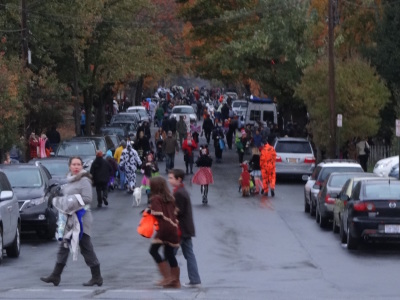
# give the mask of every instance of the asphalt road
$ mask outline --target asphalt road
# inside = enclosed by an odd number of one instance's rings
[[[201,205],[200,187],[189,184],[189,178],[185,180],[186,186],[191,193],[197,234],[193,241],[203,287],[195,289],[166,290],[153,285],[159,278],[156,266],[148,252],[150,241],[136,234],[141,211],[146,205],[145,195],[139,207],[132,207],[132,196],[120,191],[115,191],[110,194],[108,207],[97,209],[93,202],[94,227],[92,240],[100,261],[104,283],[102,287],[84,287],[80,284],[90,279],[90,272],[81,255],[75,263],[70,259],[58,287],[41,282],[38,277],[50,274],[54,265],[58,242],[38,240],[34,235],[23,234],[21,256],[17,259],[5,258],[0,268],[0,299],[71,299],[80,298],[93,299],[254,299],[399,299],[398,263],[400,256],[400,247],[396,245],[377,245],[363,246],[360,250],[351,252],[341,245],[338,236],[327,230],[320,229],[312,218],[303,212],[303,182],[278,180],[275,198],[258,196],[242,198],[237,189],[240,170],[236,153],[229,149],[223,156],[223,163],[214,165],[215,184],[209,188],[209,206]],[[181,282],[188,282],[185,261],[180,251],[177,258],[181,269]],[[176,158],[176,167],[183,167],[183,156],[180,152]],[[164,163],[160,163],[160,170],[164,170]]]

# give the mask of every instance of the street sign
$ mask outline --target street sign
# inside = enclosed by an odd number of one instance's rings
[[[342,114],[338,114],[337,117],[337,127],[342,127],[342,118],[343,120]]]
[[[399,137],[400,137],[400,120],[398,119],[396,119],[396,136]]]

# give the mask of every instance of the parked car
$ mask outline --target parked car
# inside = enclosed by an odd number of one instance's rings
[[[170,116],[170,118],[175,118],[178,122],[180,118],[180,116],[184,116],[185,119],[188,115],[190,119],[190,123],[196,123],[197,121],[197,117],[194,110],[192,106],[186,105],[177,105],[173,107]]]
[[[236,100],[232,102],[232,110],[234,114],[235,115],[239,117],[239,118],[246,115],[247,108],[248,106],[248,102],[245,100]]]
[[[20,216],[21,216],[21,231],[34,231],[40,236],[51,240],[55,235],[57,224],[58,214],[57,210],[53,207],[51,202],[53,193],[58,184],[51,176],[48,170],[42,165],[29,164],[25,164],[5,165],[1,165],[1,169],[6,175],[18,200]]]
[[[131,124],[135,126],[137,128],[139,125],[140,121],[140,117],[138,113],[131,112],[131,113],[126,112],[122,112],[115,115],[113,115],[110,121],[110,125],[125,123],[126,124]]]
[[[372,180],[363,180],[357,183],[353,190],[352,194],[344,209],[342,222],[343,228],[346,233],[347,243],[347,249],[352,250],[357,249],[361,241],[378,240],[398,240],[400,237],[400,181],[388,177],[383,180],[378,179]]]
[[[120,141],[124,139],[124,140],[128,137],[132,140],[134,140],[137,129],[137,127],[132,124],[128,123],[114,123],[113,125],[101,127],[100,132],[104,135],[113,135],[117,136]]]
[[[342,224],[342,217],[345,205],[350,197],[354,187],[359,181],[364,180],[380,178],[376,174],[372,173],[359,173],[359,175],[348,179],[343,186],[336,198],[333,210],[333,232],[336,233],[340,232],[340,236],[343,243],[345,243],[346,239]]]
[[[56,157],[65,157],[80,156],[83,161],[83,168],[87,171],[89,171],[92,163],[96,156],[96,144],[91,140],[87,140],[72,139],[68,140],[65,140],[60,143],[55,154]]]
[[[389,176],[390,177],[397,178],[398,180],[399,176],[399,164],[395,164],[397,165],[394,165],[389,173],[388,177]]]
[[[382,159],[377,162],[374,167],[373,172],[374,173],[382,177],[386,177],[390,175],[389,174],[392,168],[397,164],[399,164],[399,156],[397,155],[398,156],[394,156]]]
[[[303,181],[307,181],[304,188],[304,211],[309,212],[311,216],[315,216],[316,208],[316,199],[319,192],[322,184],[331,173],[336,172],[364,172],[360,164],[353,160],[329,159],[318,164],[311,175],[312,176],[304,175],[302,177]]]
[[[40,164],[44,166],[49,172],[52,178],[53,179],[57,181],[58,183],[66,181],[66,177],[69,171],[69,157],[48,157],[50,158],[38,159],[32,159],[29,163],[38,165]]]
[[[301,177],[304,173],[305,174],[311,175],[315,165],[315,159],[313,150],[311,144],[308,140],[301,138],[279,138],[275,140],[274,146],[276,153],[276,175],[279,176]]]
[[[150,116],[144,106],[131,106],[126,109],[127,113],[136,113],[138,114],[140,118],[139,122],[140,126],[143,122],[148,122],[150,125],[151,121]]]
[[[0,171],[0,265],[2,262],[4,249],[8,257],[18,257],[20,253],[20,240],[21,220],[19,210],[18,201],[16,196],[12,189],[11,185],[7,177],[4,172]]]
[[[349,178],[352,178],[358,176],[364,176],[366,173],[354,172],[338,172],[340,173],[332,172],[327,178],[324,182],[322,186],[320,191],[317,196],[316,207],[316,211],[315,215],[316,221],[320,226],[321,228],[325,228],[328,224],[333,218],[333,212],[335,201],[343,186]]]

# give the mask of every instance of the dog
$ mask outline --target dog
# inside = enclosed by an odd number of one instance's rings
[[[136,205],[137,206],[139,206],[141,201],[142,194],[142,190],[141,187],[135,187],[134,190],[133,194],[133,198],[132,207]]]

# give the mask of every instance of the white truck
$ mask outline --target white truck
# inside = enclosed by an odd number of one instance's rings
[[[254,125],[257,121],[265,124],[272,123],[276,125],[278,123],[277,112],[277,106],[272,99],[268,98],[259,98],[251,95],[248,101],[248,105],[244,120],[245,124],[249,124]]]

